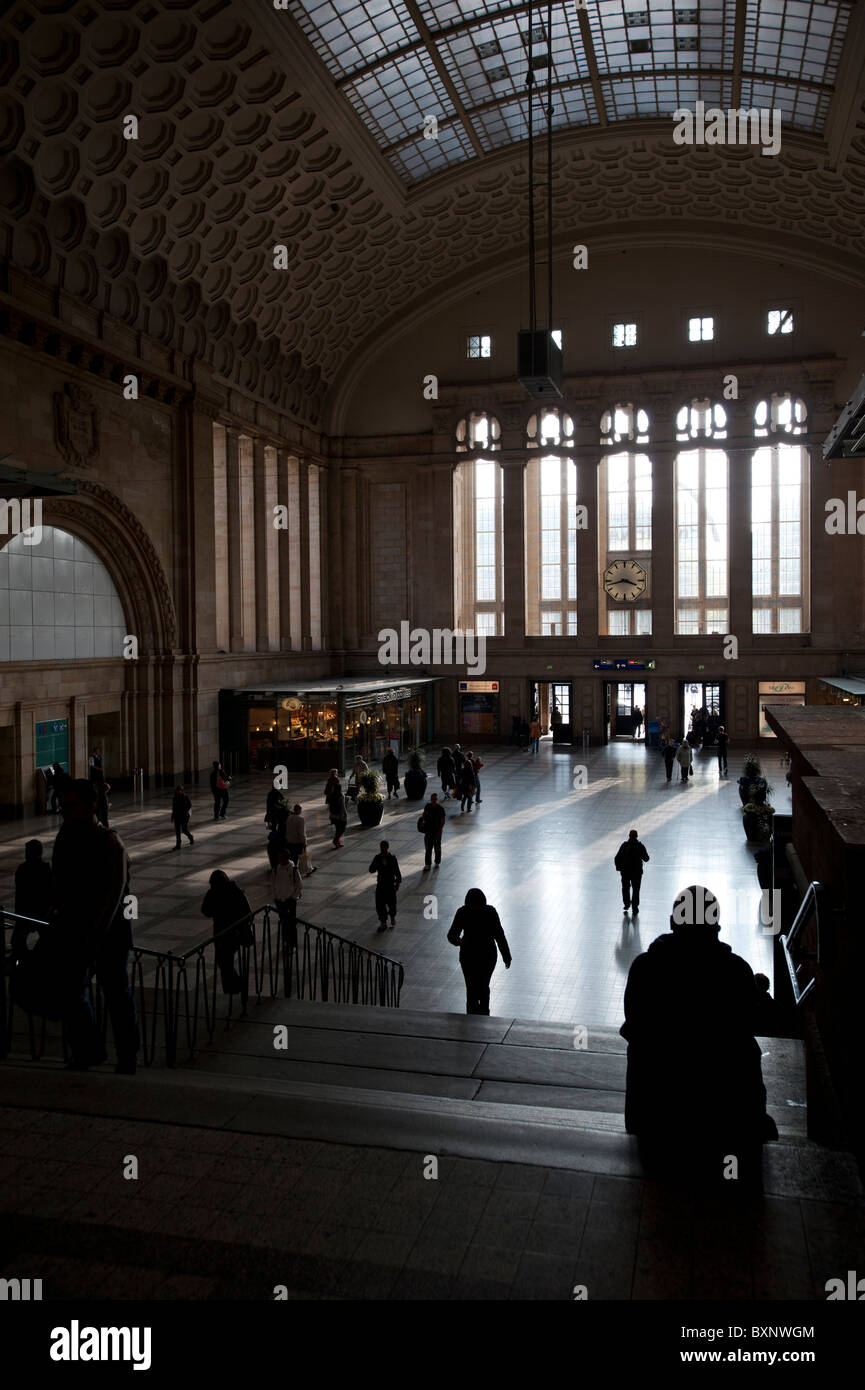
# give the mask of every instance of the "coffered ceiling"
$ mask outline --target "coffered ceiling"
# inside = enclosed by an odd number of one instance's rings
[[[527,188],[520,83],[526,69],[526,6],[379,0],[296,5],[291,13],[259,0],[14,0],[4,9],[0,104],[0,225],[10,263],[204,364],[214,376],[311,424],[324,425],[345,376],[384,331],[475,278],[517,267],[525,245]],[[664,4],[646,4],[647,25],[623,24],[622,4],[601,2],[579,20],[563,5],[554,6],[552,37],[558,129],[553,147],[557,239],[602,242],[614,236],[710,231],[778,246],[855,280],[865,266],[864,7],[774,0],[706,0],[690,25]],[[708,102],[777,102],[788,116],[778,157],[765,158],[758,147],[685,147],[674,144],[669,110],[699,94]],[[423,163],[416,123],[433,95],[441,119],[439,149]],[[495,58],[509,74],[493,92],[487,67]],[[633,52],[632,35],[646,31],[652,49]],[[124,116],[138,119],[138,139],[124,139]],[[287,269],[273,265],[276,245],[286,247]],[[697,28],[698,49],[676,47]]]

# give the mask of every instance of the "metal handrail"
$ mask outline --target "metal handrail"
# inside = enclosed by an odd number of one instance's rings
[[[819,964],[821,958],[820,949],[820,906],[824,888],[823,884],[816,880],[809,883],[789,932],[780,936],[779,940],[788,969],[795,1005],[801,1005],[816,984],[816,976],[812,976],[803,989],[798,976],[808,963]],[[794,953],[798,940],[811,920],[813,913],[815,940],[813,950],[801,947]]]
[[[227,994],[226,1029],[230,1028],[235,1014],[235,996],[240,1000],[239,1017],[247,1013],[249,997],[277,997],[398,1007],[405,971],[402,963],[298,918],[290,938],[274,904],[267,904],[183,952],[157,951],[135,946],[131,952],[130,986],[138,1009],[142,1064],[149,1066],[156,1060],[161,1018],[166,1064],[176,1066],[181,1033],[184,1029],[188,1060],[194,1059],[202,1031],[211,1045],[218,1021],[216,943],[232,936],[237,942],[232,959],[241,984],[237,994]],[[11,998],[11,957],[5,950],[5,930],[23,921],[38,929],[49,924],[0,909],[4,929],[3,978],[0,990],[0,1058],[9,1054],[15,1006]],[[27,1013],[31,1058],[38,1061],[45,1053],[47,1020]],[[107,1033],[108,1014],[98,976],[89,983],[90,998],[103,1038]],[[238,941],[239,932],[251,925],[251,940]]]

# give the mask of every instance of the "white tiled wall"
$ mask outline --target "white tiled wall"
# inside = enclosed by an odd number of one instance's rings
[[[77,537],[56,528],[44,527],[38,545],[25,545],[23,535],[15,536],[0,552],[0,660],[19,661],[123,656],[123,639],[127,630],[121,602],[107,569],[89,547]]]

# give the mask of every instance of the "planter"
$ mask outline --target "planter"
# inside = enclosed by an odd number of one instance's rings
[[[364,827],[369,828],[377,825],[381,822],[383,814],[383,801],[359,798],[357,802],[357,808],[359,820]]]
[[[739,791],[740,799],[743,805],[751,802],[760,804],[765,803],[767,797],[768,785],[765,778],[759,777],[747,780],[743,778],[739,780]]]
[[[747,840],[764,844],[769,841],[771,834],[771,822],[770,818],[762,816],[755,812],[743,812],[743,827]]]
[[[403,785],[406,796],[409,800],[421,800],[425,796],[428,778],[424,769],[410,769],[406,773],[403,780]]]

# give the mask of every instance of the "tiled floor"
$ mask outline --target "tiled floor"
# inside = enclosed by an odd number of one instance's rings
[[[5,1227],[0,1277],[42,1278],[44,1299],[273,1299],[275,1286],[284,1285],[292,1298],[573,1299],[575,1285],[584,1285],[588,1299],[825,1300],[825,1281],[857,1266],[865,1232],[862,1206],[822,1200],[740,1195],[732,1190],[700,1197],[643,1180],[442,1156],[436,1179],[424,1178],[424,1154],[34,1109],[0,1108],[0,1207]],[[128,1154],[138,1157],[138,1179],[123,1179]]]
[[[509,972],[500,963],[493,980],[491,1010],[501,1015],[619,1026],[626,975],[632,959],[666,928],[676,891],[694,881],[709,885],[722,904],[722,937],[756,969],[772,974],[772,939],[759,922],[760,894],[751,850],[742,832],[736,781],[745,750],[732,754],[729,778],[719,779],[715,758],[698,756],[691,785],[667,784],[661,758],[638,743],[613,744],[587,753],[587,785],[574,788],[574,769],[583,757],[576,750],[558,751],[545,739],[538,758],[506,746],[483,751],[482,805],[461,815],[458,803],[449,802],[441,868],[423,873],[423,840],[415,828],[420,806],[403,798],[387,803],[381,829],[363,830],[352,812],[343,850],[332,851],[323,797],[323,775],[297,776],[286,795],[304,804],[316,873],[305,882],[300,916],[403,961],[406,977],[402,1000],[404,1007],[461,1012],[465,996],[456,950],[446,942],[446,932],[469,887],[480,886],[499,911],[514,959]],[[168,793],[151,795],[139,806],[117,800],[111,822],[127,843],[132,862],[132,890],[140,900],[136,936],[141,945],[184,948],[207,935],[209,924],[199,915],[209,873],[218,866],[237,876],[254,907],[268,900],[263,811],[270,780],[266,773],[235,779],[227,821],[214,824],[207,789],[193,791],[195,845],[173,853]],[[398,856],[403,874],[396,930],[378,936],[369,864],[383,836]],[[613,855],[631,827],[637,828],[649,851],[638,925],[623,917]],[[43,817],[0,827],[0,902],[12,905],[12,876],[26,840],[36,834],[50,845],[59,818]],[[789,810],[790,800],[777,752],[762,749],[778,810]]]

